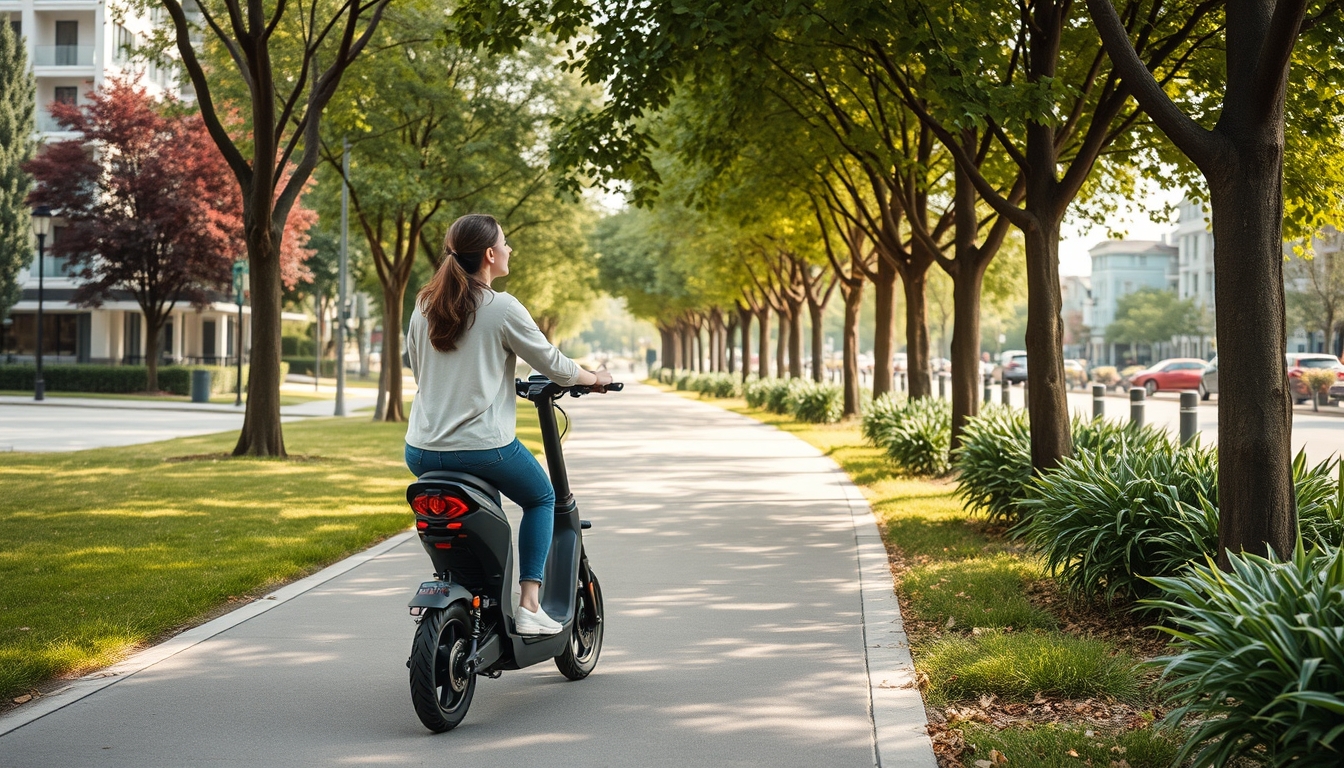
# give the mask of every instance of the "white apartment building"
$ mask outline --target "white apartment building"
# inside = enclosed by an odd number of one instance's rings
[[[131,52],[157,24],[169,22],[161,9],[147,15],[106,0],[0,0],[0,13],[25,40],[36,83],[36,126],[41,143],[78,138],[77,134],[63,131],[52,119],[47,107],[54,102],[82,104],[111,77],[136,77],[155,94],[172,94],[189,100],[193,94],[180,88],[176,67],[159,67],[133,58]],[[71,302],[77,285],[65,260],[48,255],[40,265],[35,254],[31,269],[24,277],[21,300],[12,309],[0,340],[0,360],[30,361],[35,357],[39,278],[42,272],[43,357],[51,362],[142,363],[146,354],[146,329],[139,306],[129,292],[115,296],[96,308],[81,307]],[[164,361],[190,363],[224,363],[234,358],[237,338],[250,339],[249,308],[244,308],[240,335],[238,308],[222,295],[202,310],[185,303],[177,305],[163,336],[161,354]],[[47,245],[60,238],[61,224],[58,210]]]

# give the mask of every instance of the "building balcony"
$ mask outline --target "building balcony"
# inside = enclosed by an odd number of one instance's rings
[[[35,127],[38,132],[43,133],[73,133],[70,129],[61,125],[45,108],[40,108],[36,110],[35,119]]]
[[[77,45],[39,45],[33,47],[33,63],[35,67],[92,67],[94,62],[94,47]]]

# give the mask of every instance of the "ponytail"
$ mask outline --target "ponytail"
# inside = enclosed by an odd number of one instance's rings
[[[417,303],[428,321],[428,334],[432,347],[441,352],[453,351],[463,333],[472,326],[481,296],[481,283],[472,276],[479,272],[487,249],[495,246],[502,230],[497,221],[488,214],[469,214],[458,219],[451,225],[446,236],[441,264],[431,281],[418,294]]]

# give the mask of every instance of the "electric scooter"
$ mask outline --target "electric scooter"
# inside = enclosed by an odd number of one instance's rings
[[[547,463],[556,498],[554,531],[544,573],[540,602],[547,615],[562,624],[562,632],[552,636],[521,636],[515,632],[513,597],[514,572],[512,530],[502,509],[500,492],[483,479],[461,472],[435,471],[425,473],[407,488],[407,499],[414,511],[418,535],[434,566],[435,580],[422,583],[408,606],[418,623],[408,664],[413,707],[424,726],[438,734],[460,725],[473,699],[478,675],[497,678],[503,671],[521,669],[553,658],[560,672],[570,680],[583,680],[596,667],[603,638],[602,591],[583,548],[582,532],[592,526],[579,518],[577,505],[570,490],[555,413],[556,401],[568,393],[575,398],[593,392],[589,386],[562,387],[536,374],[527,381],[515,380],[516,393],[536,405]],[[621,383],[607,384],[605,391],[621,391]]]

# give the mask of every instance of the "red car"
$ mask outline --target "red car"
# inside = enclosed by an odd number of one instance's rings
[[[1310,400],[1311,396],[1301,378],[1303,371],[1307,369],[1335,369],[1337,381],[1344,381],[1344,367],[1339,358],[1329,354],[1319,353],[1291,353],[1286,355],[1286,368],[1291,395],[1295,403],[1301,404]]]
[[[1160,390],[1168,391],[1187,390],[1198,390],[1207,364],[1203,360],[1191,358],[1173,358],[1160,361],[1130,378],[1131,386],[1140,386],[1145,388],[1149,396]]]

